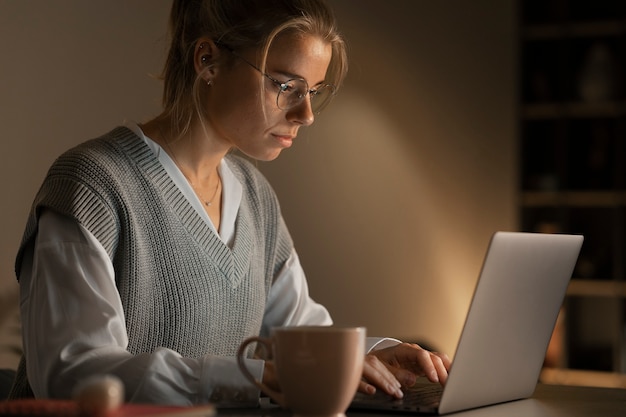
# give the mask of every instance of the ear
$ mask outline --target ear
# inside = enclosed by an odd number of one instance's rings
[[[194,53],[194,65],[196,73],[207,82],[208,82],[214,77],[217,70],[217,64],[220,51],[213,40],[206,38],[200,38],[196,43]]]

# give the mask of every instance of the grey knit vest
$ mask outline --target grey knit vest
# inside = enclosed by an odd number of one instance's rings
[[[114,267],[116,283],[123,304],[129,341],[128,351],[133,354],[148,353],[159,347],[171,348],[184,356],[197,358],[207,354],[234,356],[241,341],[245,338],[259,333],[269,289],[275,276],[290,255],[293,245],[281,215],[276,197],[267,181],[250,163],[239,157],[228,155],[227,162],[245,190],[236,220],[236,233],[232,249],[223,244],[180,192],[149,147],[129,129],[120,126],[107,134],[71,149],[57,159],[50,169],[35,199],[16,261],[16,273],[19,277],[24,248],[36,235],[39,214],[44,207],[74,218],[96,237],[111,258]],[[25,363],[22,359],[12,394],[14,398],[32,395],[25,374]]]

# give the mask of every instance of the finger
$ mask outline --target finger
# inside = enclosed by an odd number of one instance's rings
[[[446,366],[446,363],[442,357],[436,354],[432,354],[431,357],[434,368],[437,375],[437,379],[440,384],[445,385],[448,377],[448,366]]]
[[[440,383],[444,384],[447,379],[448,370],[451,366],[451,362],[447,355],[426,350],[417,345],[411,344],[404,344],[399,346],[400,348],[396,353],[396,357],[399,357],[399,365],[408,369],[421,376],[425,376],[428,380],[434,383]]]
[[[433,352],[436,355],[441,358],[442,361],[447,371],[448,370],[449,372],[452,363],[449,357],[445,353]]]
[[[413,345],[405,344],[401,344],[378,351],[371,352],[371,354],[379,359],[401,384],[403,387],[409,387],[415,384],[418,376],[410,366],[406,366],[405,360],[403,358],[408,355],[401,352],[404,351],[415,353],[415,348]]]
[[[415,346],[409,354],[410,361],[407,361],[404,365],[406,368],[411,370],[421,376],[425,376],[430,382],[439,382],[439,373],[433,361],[436,356],[430,352],[415,345]]]
[[[418,375],[410,370],[401,368],[397,368],[391,367],[390,371],[401,384],[404,387],[410,387],[414,385],[417,381]]]
[[[410,370],[420,376],[425,376],[430,382],[439,383],[442,368],[445,372],[445,368],[442,359],[429,351],[423,349],[418,346],[414,345],[412,352],[408,352],[408,357],[401,362],[403,367]]]
[[[359,384],[358,391],[367,394],[372,395],[376,393],[376,388],[365,380],[361,380]]]
[[[401,384],[396,378],[378,358],[372,355],[366,355],[364,363],[363,376],[366,382],[382,390],[386,393],[397,398],[402,398],[403,394],[401,388]]]

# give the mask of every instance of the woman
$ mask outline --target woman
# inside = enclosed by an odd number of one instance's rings
[[[12,396],[68,397],[77,383],[93,374],[114,374],[124,382],[127,401],[184,404],[212,402],[223,406],[257,404],[259,392],[239,373],[234,357],[241,340],[252,335],[267,335],[272,326],[333,323],[326,309],[309,298],[306,280],[272,188],[250,162],[229,152],[235,149],[255,160],[271,161],[292,144],[301,127],[312,125],[316,113],[325,107],[343,81],[347,68],[344,42],[336,29],[333,15],[321,0],[268,0],[262,1],[174,0],[170,19],[171,45],[164,72],[164,112],[145,124],[123,126],[66,152],[53,164],[34,202],[15,266],[20,285],[25,351]],[[419,374],[444,383],[450,360],[416,346],[385,339],[371,340],[360,390],[372,394],[377,388],[399,397],[401,385],[411,385]],[[278,386],[271,361],[251,357],[249,367],[267,384]]]

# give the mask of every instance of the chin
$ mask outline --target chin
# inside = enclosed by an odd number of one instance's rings
[[[274,150],[270,152],[246,152],[240,149],[240,151],[249,157],[255,160],[262,162],[270,162],[278,158],[281,153],[282,149]]]
[[[272,161],[276,159],[280,156],[281,152],[280,150],[270,155],[269,155],[263,160],[267,162]]]
[[[270,156],[268,156],[261,158],[255,158],[258,160],[262,162],[270,162],[276,160],[280,154],[281,153],[277,153]]]

